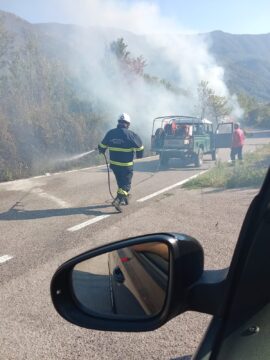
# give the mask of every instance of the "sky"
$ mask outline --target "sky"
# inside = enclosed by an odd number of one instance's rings
[[[270,23],[269,19],[270,9],[270,0],[259,0],[255,1],[247,0],[185,0],[110,0],[0,0],[0,10],[11,12],[33,23],[48,22],[71,23],[86,26],[96,25],[101,26],[110,26],[122,28],[136,32],[140,32],[140,20],[149,23],[148,30],[144,23],[144,31],[152,32],[159,27],[160,23],[155,21],[155,19],[163,19],[162,29],[166,28],[171,29],[177,29],[183,32],[197,32],[202,33],[217,30],[237,34],[261,34],[270,32]],[[125,12],[131,13],[137,17],[137,22],[131,25],[128,21],[128,15],[125,19]],[[119,20],[115,25],[115,17]],[[90,15],[95,12],[95,16]]]

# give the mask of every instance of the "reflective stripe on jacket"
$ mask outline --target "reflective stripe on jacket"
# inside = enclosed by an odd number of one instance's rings
[[[142,158],[144,148],[141,140],[139,136],[130,130],[125,128],[116,128],[111,130],[107,133],[102,141],[98,146],[100,151],[104,153],[109,148],[110,156],[110,164],[118,166],[132,166],[135,152],[137,158]]]

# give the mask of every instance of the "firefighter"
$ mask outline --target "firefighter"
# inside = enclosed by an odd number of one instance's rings
[[[130,116],[124,112],[119,118],[117,127],[108,131],[101,143],[98,146],[99,152],[104,154],[107,148],[109,149],[110,159],[110,167],[114,174],[118,185],[117,195],[112,204],[117,210],[121,212],[121,204],[128,205],[129,192],[131,188],[131,184],[133,173],[133,160],[135,152],[136,154],[136,158],[142,158],[144,149],[140,137],[129,129],[130,123]]]

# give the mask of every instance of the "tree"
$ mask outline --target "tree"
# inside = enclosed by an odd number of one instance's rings
[[[187,96],[189,95],[187,91],[176,86],[171,83],[166,79],[162,79],[156,76],[152,76],[144,72],[147,65],[147,60],[141,55],[137,57],[132,57],[131,52],[127,51],[128,45],[125,43],[123,38],[120,38],[110,44],[110,49],[111,53],[115,56],[120,65],[122,70],[125,75],[133,75],[142,77],[145,82],[153,86],[164,87],[168,91],[176,95]],[[107,70],[110,68],[111,64],[107,60],[106,64]]]
[[[258,116],[257,123],[258,126],[264,128],[270,128],[270,104],[268,103],[269,104],[264,104],[259,110]]]
[[[120,38],[115,41],[114,41],[110,44],[110,48],[111,52],[115,55],[118,60],[125,62],[127,62],[129,58],[130,53],[127,51],[126,50],[128,46],[127,43],[126,45],[123,38]]]
[[[110,45],[110,49],[111,51],[115,56],[119,63],[121,64],[124,71],[128,71],[130,73],[142,76],[144,73],[144,69],[147,64],[147,62],[142,55],[138,56],[139,57],[134,58],[130,56],[130,52],[128,51],[127,50],[128,45],[125,43],[123,38],[120,38],[115,41],[113,41]]]
[[[246,116],[246,120],[247,124],[252,126],[255,127],[261,128],[265,128],[269,129],[270,127],[270,104],[260,104],[259,106],[254,109],[248,112]]]
[[[253,97],[251,97],[245,94],[245,93],[241,93],[237,95],[237,99],[240,106],[243,109],[244,113],[244,117],[251,111],[257,108],[259,105],[258,101]]]
[[[270,103],[261,103],[253,97],[251,97],[243,93],[239,93],[237,97],[239,104],[243,110],[244,112],[243,116],[243,120],[246,124],[247,125],[254,127],[259,127],[270,128]]]
[[[219,123],[221,119],[230,114],[232,110],[228,103],[228,99],[224,96],[218,96],[213,89],[209,87],[209,81],[201,81],[198,86],[198,103],[197,107],[200,114],[201,118],[208,117],[217,123]]]
[[[228,101],[226,97],[222,96],[218,96],[214,94],[212,94],[209,98],[209,105],[211,114],[214,119],[217,125],[217,123],[219,123],[221,118],[223,118],[231,113],[232,109],[228,104]]]
[[[132,58],[129,63],[131,71],[133,71],[135,74],[140,75],[142,76],[144,73],[144,68],[146,67],[147,63],[147,62],[143,57],[142,55],[136,58]]]
[[[209,99],[213,94],[213,90],[208,87],[209,83],[206,81],[201,81],[198,86],[197,90],[198,94],[198,106],[197,104],[198,111],[200,114],[201,118],[203,118],[207,116],[207,112],[209,107]]]

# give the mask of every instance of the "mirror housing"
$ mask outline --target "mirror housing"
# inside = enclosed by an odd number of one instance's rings
[[[204,261],[203,249],[197,240],[189,236],[183,234],[169,233],[158,233],[128,239],[102,246],[86,252],[69,260],[59,267],[53,277],[51,283],[51,297],[56,310],[60,315],[68,321],[79,326],[91,329],[113,331],[150,331],[159,327],[172,318],[188,310],[188,291],[192,284],[196,283],[203,273]],[[86,311],[80,306],[74,295],[72,283],[72,274],[74,267],[82,262],[107,253],[136,245],[148,243],[154,243],[159,242],[167,245],[169,252],[169,258],[168,281],[165,301],[162,309],[157,315],[150,317],[135,319],[120,317],[114,318],[105,314],[92,314]]]

